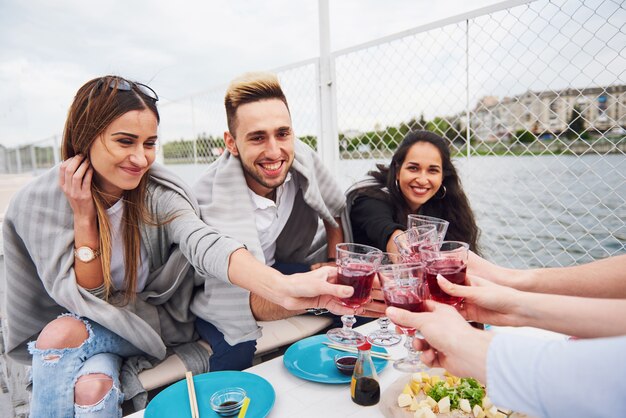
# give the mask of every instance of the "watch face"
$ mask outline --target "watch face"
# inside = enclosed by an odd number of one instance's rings
[[[86,262],[86,261],[90,261],[94,258],[94,254],[92,250],[90,248],[86,247],[79,247],[76,252],[79,259],[80,260]]]

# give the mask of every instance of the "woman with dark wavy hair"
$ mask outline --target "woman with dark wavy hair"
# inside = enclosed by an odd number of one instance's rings
[[[450,222],[445,239],[468,242],[472,251],[478,252],[478,242],[479,230],[456,170],[451,160],[449,148],[444,139],[430,131],[415,131],[408,134],[400,144],[395,152],[389,165],[377,164],[377,169],[368,173],[372,178],[356,184],[348,193],[349,213],[354,242],[375,246],[383,251],[398,252],[392,239],[406,229],[408,214],[419,214],[437,217]]]

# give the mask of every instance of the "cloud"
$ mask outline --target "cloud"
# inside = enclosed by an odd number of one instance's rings
[[[0,107],[0,144],[10,145],[35,141],[61,132],[66,110],[76,90],[86,81],[97,76],[113,73],[150,84],[163,99],[162,104],[222,85],[244,71],[270,69],[317,56],[319,52],[318,37],[318,0],[268,0],[261,2],[242,0],[183,1],[151,0],[92,2],[77,0],[28,0],[1,0],[0,5],[0,90],[4,93]],[[332,48],[336,50],[406,29],[471,8],[479,7],[498,0],[475,0],[469,5],[459,0],[443,2],[400,0],[385,2],[373,0],[344,0],[330,2]]]

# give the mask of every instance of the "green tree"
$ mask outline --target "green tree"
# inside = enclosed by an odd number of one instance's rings
[[[575,105],[572,110],[566,133],[566,137],[569,139],[573,139],[582,138],[586,139],[588,135],[586,135],[584,123],[584,120],[581,114],[579,106]]]
[[[536,140],[537,139],[535,135],[531,132],[527,130],[519,130],[515,131],[514,136],[515,140],[521,143],[530,143]]]
[[[307,135],[303,136],[300,136],[299,139],[310,147],[315,150],[317,149],[317,137],[313,135]],[[343,138],[343,134],[339,134],[339,139],[340,143]]]

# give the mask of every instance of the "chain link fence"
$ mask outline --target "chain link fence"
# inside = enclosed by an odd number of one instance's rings
[[[485,256],[499,263],[514,266],[566,265],[626,252],[626,69],[626,11],[624,3],[608,0],[542,0],[530,2],[514,0],[455,17],[276,70],[288,99],[296,134],[317,149],[321,141],[332,141],[337,151],[335,160],[325,160],[345,189],[379,162],[389,162],[393,152],[406,133],[417,128],[431,130],[448,139],[465,188],[482,230],[481,245]],[[161,106],[160,151],[162,160],[192,184],[206,164],[217,158],[224,151],[223,132],[226,128],[223,100],[226,84]],[[42,167],[54,163],[54,147],[41,144],[16,150],[0,149],[5,171]],[[335,135],[321,137],[320,91],[325,88],[332,89],[332,112]],[[320,60],[331,61],[331,83],[320,82]]]
[[[377,162],[389,162],[398,143],[410,129],[429,129],[448,139],[465,188],[482,230],[481,244],[484,254],[496,262],[514,266],[566,265],[626,252],[626,84],[626,11],[623,3],[608,1],[536,1],[425,27],[333,54],[337,81],[337,118],[341,164],[350,182],[357,180]]]

